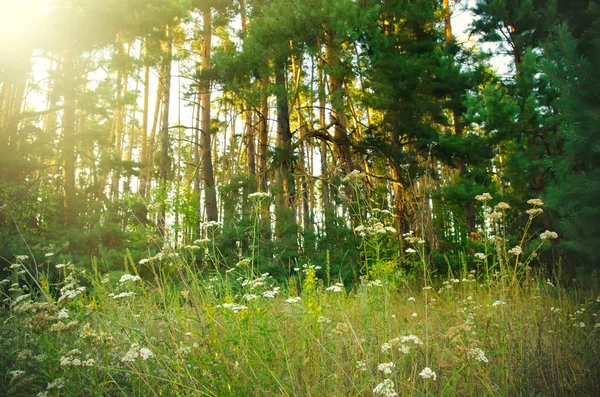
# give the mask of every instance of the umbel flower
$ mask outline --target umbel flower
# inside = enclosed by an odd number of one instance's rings
[[[377,385],[376,386],[373,390],[374,395],[379,395],[387,397],[395,397],[399,394],[395,392],[394,387],[394,383],[393,381],[389,379],[385,379],[385,380]]]
[[[435,381],[437,378],[437,374],[428,367],[425,367],[419,374],[422,378],[427,379],[431,378]]]
[[[558,238],[558,234],[556,232],[552,232],[552,231],[547,230],[539,235],[542,240],[547,240],[556,239]]]

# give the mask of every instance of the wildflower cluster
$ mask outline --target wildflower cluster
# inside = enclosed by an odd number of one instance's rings
[[[145,347],[140,347],[140,345],[136,343],[132,343],[130,348],[127,352],[121,359],[122,362],[127,363],[131,363],[135,362],[139,357],[144,361],[148,360],[154,356],[153,352],[149,349]]]
[[[384,381],[380,383],[373,389],[373,393],[376,395],[380,395],[386,397],[395,397],[399,394],[395,392],[394,387],[394,383],[393,381],[389,379],[385,379]]]
[[[78,349],[73,349],[60,358],[60,367],[89,367],[94,366],[95,360],[88,358],[83,360],[80,358],[82,354]]]
[[[362,237],[375,237],[389,233],[393,234],[396,233],[396,229],[390,226],[386,226],[381,222],[375,218],[370,218],[366,224],[360,225],[353,230],[357,233]]]

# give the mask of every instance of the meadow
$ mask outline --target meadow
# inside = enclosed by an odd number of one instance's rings
[[[377,249],[386,233],[392,231],[381,222],[369,221],[356,231],[362,235],[368,265],[357,283],[346,285],[331,273],[331,263],[298,265],[284,282],[274,280],[268,273],[258,274],[252,256],[226,267],[216,262],[213,271],[200,271],[186,259],[186,251],[209,248],[191,245],[177,251],[166,245],[161,253],[136,263],[128,256],[122,272],[102,273],[95,265],[90,272],[69,263],[54,263],[51,254],[41,266],[32,266],[27,255],[16,257],[8,278],[2,281],[4,302],[0,331],[0,394],[24,396],[69,396],[73,395],[142,396],[594,396],[600,389],[600,326],[597,275],[591,274],[584,286],[565,279],[558,264],[553,271],[532,264],[537,249],[557,234],[544,231],[527,259],[520,258],[522,247],[505,248],[501,237],[487,236],[490,250],[475,254],[477,269],[464,268],[455,275],[430,270],[424,241],[409,232],[402,237],[413,260],[413,268],[408,270],[380,255]],[[530,221],[539,213],[541,203],[531,202]],[[139,266],[150,268],[152,276],[141,278]],[[50,283],[48,273],[60,275]],[[491,213],[501,214],[501,203]],[[488,197],[479,197],[487,205]]]

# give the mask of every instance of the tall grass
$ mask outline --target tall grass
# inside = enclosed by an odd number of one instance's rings
[[[480,274],[465,269],[459,278],[430,275],[427,271],[425,248],[419,237],[405,235],[405,247],[414,247],[415,263],[425,271],[423,279],[409,281],[397,263],[384,256],[382,235],[392,231],[365,219],[363,242],[369,269],[358,285],[345,286],[329,274],[329,269],[307,264],[296,269],[285,283],[277,283],[267,274],[258,274],[252,257],[226,270],[200,274],[193,265],[170,250],[147,261],[153,277],[142,280],[134,263],[128,260],[123,274],[87,273],[70,264],[60,265],[61,281],[51,286],[44,271],[35,280],[25,257],[17,258],[4,285],[5,302],[0,329],[0,395],[210,396],[365,396],[374,395],[499,396],[514,395],[573,396],[597,395],[600,385],[600,344],[598,340],[600,301],[595,290],[565,289],[554,280],[528,269],[498,238],[490,242],[489,252],[478,255],[484,265]]]

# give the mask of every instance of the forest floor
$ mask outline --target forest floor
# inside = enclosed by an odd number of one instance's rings
[[[472,270],[454,278],[431,277],[427,282],[366,278],[351,288],[328,276],[328,270],[313,266],[300,267],[285,284],[277,283],[267,274],[254,275],[247,260],[229,272],[201,278],[184,263],[173,263],[170,276],[157,271],[153,280],[141,280],[134,265],[128,266],[125,273],[110,275],[83,271],[70,264],[57,266],[62,275],[60,283],[49,286],[42,276],[33,275],[23,259],[11,267],[12,274],[3,284],[6,297],[0,323],[0,394],[25,396],[92,395],[121,396],[398,396],[508,396],[516,395],[593,396],[600,390],[600,298],[597,291],[561,287],[557,282],[532,275],[515,283],[499,274],[486,280]]]

